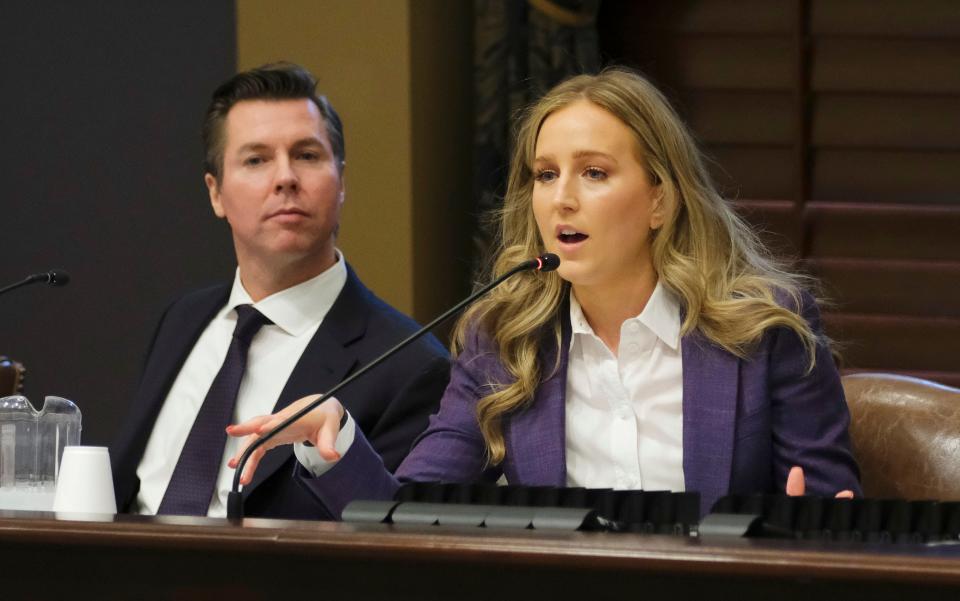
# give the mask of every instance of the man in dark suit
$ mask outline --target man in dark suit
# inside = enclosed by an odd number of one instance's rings
[[[415,330],[417,325],[373,295],[360,281],[334,246],[344,194],[344,145],[341,121],[325,98],[316,94],[313,76],[298,66],[280,63],[240,73],[216,89],[204,125],[206,183],[214,212],[231,227],[238,266],[233,283],[191,293],[172,304],[163,315],[153,338],[141,382],[123,430],[111,450],[118,509],[146,513],[223,516],[234,472],[225,463],[237,450],[238,441],[225,439],[225,425],[276,411],[305,395],[326,390]],[[435,409],[448,379],[448,355],[434,337],[425,337],[336,395],[349,411],[350,427],[359,427],[392,470],[401,461]],[[254,480],[243,489],[246,515],[288,518],[329,518],[291,476],[295,460],[289,446],[266,454]]]

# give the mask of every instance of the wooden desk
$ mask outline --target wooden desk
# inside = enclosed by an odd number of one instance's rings
[[[278,598],[353,601],[364,599],[581,599],[650,599],[653,593],[664,599],[815,599],[960,599],[960,545],[918,546],[813,543],[805,541],[706,540],[604,533],[555,533],[475,529],[408,528],[392,526],[246,519],[240,527],[225,520],[120,516],[106,522],[67,520],[52,514],[0,511],[0,558],[3,568],[1,599],[31,598],[244,599]]]

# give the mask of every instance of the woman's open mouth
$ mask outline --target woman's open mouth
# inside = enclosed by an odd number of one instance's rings
[[[557,239],[564,245],[575,245],[580,243],[587,239],[588,235],[571,228],[563,227],[558,231]]]

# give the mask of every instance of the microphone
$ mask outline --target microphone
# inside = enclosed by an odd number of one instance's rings
[[[477,299],[519,272],[535,269],[540,272],[556,271],[560,264],[559,256],[551,253],[546,253],[538,257],[522,262],[511,269],[503,275],[484,286],[384,353],[332,388],[314,401],[282,422],[250,445],[241,456],[235,471],[232,488],[228,495],[227,510],[227,519],[238,520],[243,519],[243,498],[240,492],[240,479],[249,456],[258,448],[293,423],[314,409],[341,389],[383,362]]]
[[[19,282],[12,284],[0,289],[0,295],[20,287],[39,282],[43,282],[53,286],[64,286],[68,284],[70,280],[69,274],[63,270],[57,269],[52,269],[48,271],[31,275]]]

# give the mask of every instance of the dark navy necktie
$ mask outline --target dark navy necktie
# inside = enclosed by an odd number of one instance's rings
[[[225,360],[209,389],[184,446],[157,513],[171,515],[206,515],[214,492],[226,442],[226,426],[230,423],[245,368],[250,342],[262,326],[272,322],[250,305],[241,305],[236,308],[238,319]]]

